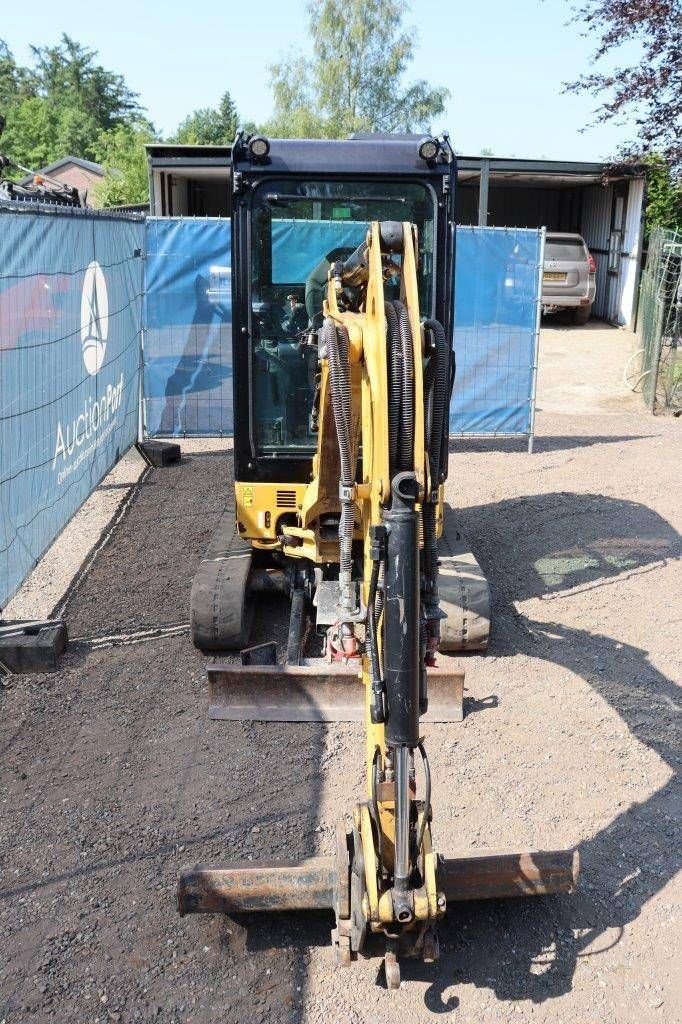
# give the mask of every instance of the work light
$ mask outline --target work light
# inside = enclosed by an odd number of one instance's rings
[[[268,155],[270,150],[270,144],[266,137],[260,136],[253,136],[249,142],[249,151],[252,158],[255,162],[264,162]]]
[[[439,152],[440,146],[439,142],[435,139],[426,136],[421,142],[418,150],[420,158],[426,162],[430,162],[434,160]]]

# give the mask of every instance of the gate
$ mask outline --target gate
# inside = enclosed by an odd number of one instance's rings
[[[523,435],[532,443],[544,249],[544,230],[508,228],[458,226],[455,283],[455,322],[454,339],[456,374],[450,413],[450,433],[464,435]]]

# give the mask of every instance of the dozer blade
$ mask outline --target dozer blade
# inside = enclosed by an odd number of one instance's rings
[[[178,884],[178,908],[181,915],[193,913],[233,913],[257,911],[271,912],[310,909],[336,909],[336,899],[346,882],[338,876],[346,868],[333,857],[315,857],[296,863],[284,861],[265,863],[240,862],[221,869],[212,869],[198,865],[181,871]],[[578,850],[518,852],[513,853],[479,849],[450,858],[438,858],[437,887],[450,902],[570,893],[576,888],[579,874]]]
[[[208,665],[209,717],[214,720],[298,722],[362,722],[365,716],[365,689],[359,678],[357,669],[340,664],[330,664],[320,659],[308,659],[297,665],[243,665],[221,662]],[[428,710],[421,720],[427,722],[460,722],[463,718],[463,692],[464,672],[453,659],[439,655],[439,666],[427,669]]]

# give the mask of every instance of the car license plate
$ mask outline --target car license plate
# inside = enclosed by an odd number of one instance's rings
[[[567,276],[565,272],[543,272],[543,280],[550,281],[566,281]]]

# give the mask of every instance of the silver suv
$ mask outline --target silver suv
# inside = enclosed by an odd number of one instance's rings
[[[583,238],[578,234],[548,232],[546,238],[543,273],[542,294],[542,313],[552,313],[564,309],[573,310],[573,322],[577,324],[585,324],[590,316],[595,296],[596,288],[595,282],[596,264]]]

